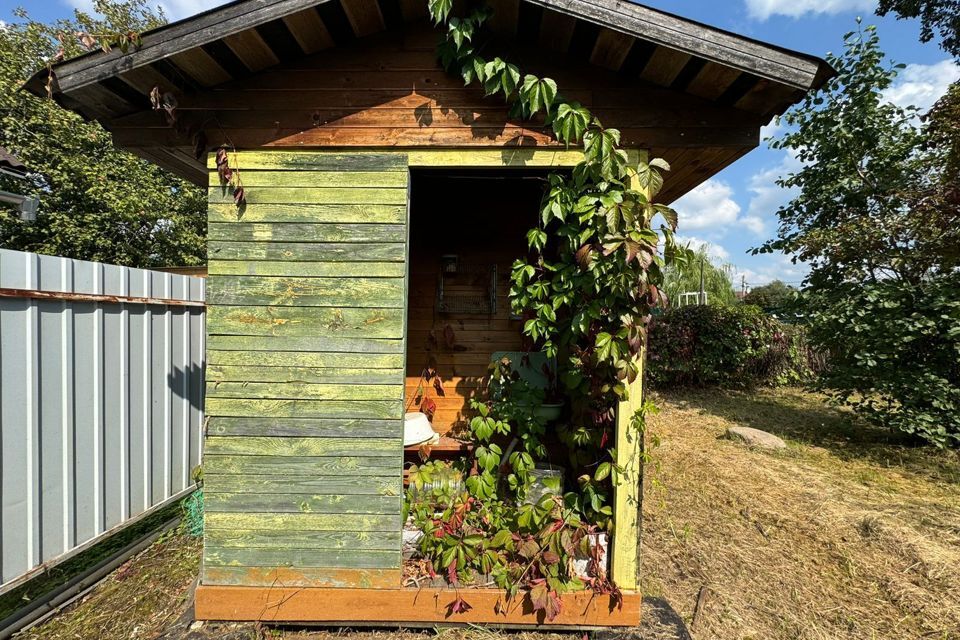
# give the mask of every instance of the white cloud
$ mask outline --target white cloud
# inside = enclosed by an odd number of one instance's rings
[[[767,230],[763,220],[751,215],[741,216],[741,206],[733,199],[734,191],[727,183],[714,179],[706,181],[674,203],[673,207],[679,214],[679,228],[681,232],[698,231],[708,232],[714,235],[722,235],[730,229],[745,228],[753,234],[762,235]]]
[[[781,15],[795,18],[810,13],[816,13],[835,14],[847,11],[873,11],[876,6],[876,0],[745,0],[749,16],[754,19],[765,20],[774,15]]]
[[[960,64],[948,59],[937,63],[928,65],[918,64],[909,64],[901,71],[893,85],[884,94],[884,98],[901,107],[915,106],[924,111],[928,110],[946,91],[950,84],[960,79]]]
[[[748,183],[748,189],[752,195],[745,218],[753,218],[761,220],[772,220],[780,206],[784,205],[795,195],[796,191],[792,189],[785,189],[776,184],[777,179],[784,177],[799,170],[802,166],[800,161],[792,153],[788,152],[783,155],[781,160],[778,164],[758,172],[751,176]]]
[[[209,9],[225,4],[228,0],[159,0],[159,4],[163,7],[165,13],[171,21],[177,20],[188,17]]]
[[[676,235],[675,240],[681,245],[688,246],[695,251],[699,252],[700,250],[705,248],[709,257],[718,262],[728,262],[730,258],[730,253],[723,247],[718,244],[693,236],[688,236]]]
[[[780,118],[775,118],[769,123],[761,127],[760,132],[760,140],[763,141],[776,136],[783,132],[784,128],[779,119]]]
[[[679,228],[685,231],[732,226],[736,221],[741,210],[739,205],[732,199],[733,191],[729,185],[719,180],[711,179],[706,181],[680,199],[673,205],[679,215]]]

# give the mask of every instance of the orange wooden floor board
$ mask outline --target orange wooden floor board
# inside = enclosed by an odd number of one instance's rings
[[[621,606],[617,607],[611,597],[586,591],[564,594],[562,610],[554,620],[547,623],[533,611],[528,597],[506,602],[504,592],[497,590],[463,590],[459,593],[472,609],[462,613],[451,613],[450,606],[457,594],[452,590],[431,588],[378,590],[373,589],[256,587],[201,585],[196,590],[196,618],[200,620],[258,620],[276,622],[291,622],[379,624],[390,623],[468,624],[615,627],[636,627],[640,622],[641,593],[624,593]]]

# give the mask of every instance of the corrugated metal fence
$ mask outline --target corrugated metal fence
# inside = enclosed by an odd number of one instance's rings
[[[204,280],[197,278],[0,249],[0,487],[0,568],[4,591],[41,566],[83,549],[108,531],[183,493],[192,486],[191,470],[199,464],[203,413],[204,323]]]

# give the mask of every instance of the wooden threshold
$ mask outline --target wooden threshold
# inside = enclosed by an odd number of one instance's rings
[[[282,622],[291,623],[314,623],[320,625],[361,625],[476,624],[529,627],[635,627],[639,624],[642,595],[638,592],[624,592],[620,606],[609,596],[586,591],[568,593],[561,596],[562,610],[550,623],[534,611],[528,595],[507,602],[504,591],[493,589],[463,589],[458,593],[471,607],[469,611],[455,614],[450,610],[458,592],[444,588],[398,589],[256,587],[200,585],[196,588],[195,615],[197,620]]]

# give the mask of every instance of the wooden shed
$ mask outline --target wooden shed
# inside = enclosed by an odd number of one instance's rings
[[[436,60],[437,33],[427,20],[427,0],[240,0],[144,34],[139,48],[94,53],[53,65],[55,100],[109,129],[117,145],[209,189],[209,251],[205,460],[206,538],[196,609],[198,618],[389,624],[484,623],[523,625],[542,623],[526,603],[503,606],[501,591],[476,591],[469,612],[452,613],[444,588],[402,588],[401,517],[404,409],[426,359],[433,357],[449,391],[437,407],[433,427],[442,433],[466,419],[466,404],[495,352],[522,350],[521,323],[511,315],[506,295],[510,264],[525,248],[523,233],[536,222],[544,172],[577,164],[583,153],[563,148],[542,124],[512,119],[503,103],[445,73]],[[618,128],[630,153],[666,158],[674,167],[659,198],[669,204],[758,145],[760,128],[831,76],[829,65],[815,58],[620,0],[492,0],[492,51],[535,73],[555,78],[566,96],[587,105],[607,126]],[[622,607],[590,592],[567,594],[557,626],[634,626],[639,622],[637,486],[618,489],[610,573],[624,593]],[[213,151],[228,146],[246,189],[246,205],[238,211],[229,192],[219,187]],[[620,432],[617,450],[623,464],[639,456],[639,445]],[[173,108],[174,119],[151,105],[151,93]],[[27,86],[45,96],[46,71]],[[442,267],[453,262],[466,278],[447,278]]]

